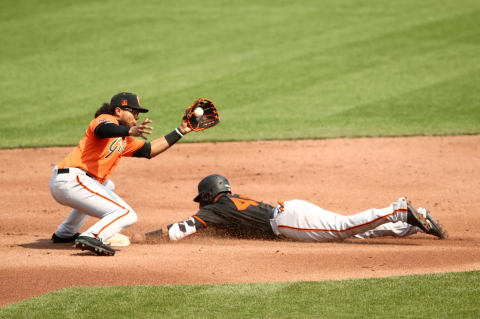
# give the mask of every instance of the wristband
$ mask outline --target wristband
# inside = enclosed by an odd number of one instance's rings
[[[169,146],[171,146],[180,140],[183,136],[178,128],[176,128],[176,129],[164,136]]]

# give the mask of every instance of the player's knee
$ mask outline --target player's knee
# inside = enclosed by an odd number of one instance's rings
[[[136,213],[132,210],[130,211],[129,212],[127,216],[128,218],[128,225],[126,226],[130,226],[134,224],[138,221],[138,217]]]

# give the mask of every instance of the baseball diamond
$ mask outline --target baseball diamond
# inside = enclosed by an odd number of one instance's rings
[[[53,244],[50,239],[52,229],[65,215],[65,208],[52,199],[47,187],[49,173],[58,162],[72,150],[68,147],[6,150],[0,150],[2,211],[0,257],[8,262],[2,264],[0,304],[4,305],[68,286],[144,285],[241,282],[267,282],[377,277],[480,269],[479,251],[480,235],[474,230],[480,228],[480,218],[475,213],[479,194],[480,163],[469,159],[479,156],[480,136],[455,136],[451,137],[423,137],[253,142],[178,144],[159,158],[138,165],[139,159],[124,159],[111,177],[115,182],[116,192],[133,207],[140,217],[137,223],[121,232],[131,238],[190,217],[198,207],[192,200],[197,194],[196,186],[203,177],[211,174],[211,167],[234,183],[233,190],[268,203],[297,198],[320,204],[323,208],[349,215],[372,205],[386,205],[406,193],[414,205],[424,205],[450,231],[448,240],[439,240],[431,235],[419,233],[403,238],[386,237],[361,239],[349,238],[342,242],[325,243],[266,240],[248,240],[223,237],[222,232],[199,232],[178,242],[160,243],[155,241],[133,242],[127,247],[115,247],[115,257],[97,257],[88,252],[73,248],[71,243]],[[91,227],[97,219],[89,218],[80,232]],[[29,185],[29,200],[25,200],[25,185]],[[195,166],[191,156],[186,159],[185,154],[195,154]],[[406,158],[397,157],[399,153],[409,154]],[[21,174],[26,168],[30,174]]]

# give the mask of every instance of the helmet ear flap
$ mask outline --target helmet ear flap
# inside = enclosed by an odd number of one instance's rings
[[[206,192],[208,193],[202,193],[201,196],[201,202],[205,203],[210,204],[212,199],[211,192]]]

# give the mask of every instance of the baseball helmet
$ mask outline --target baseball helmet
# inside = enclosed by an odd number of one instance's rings
[[[220,193],[226,192],[231,193],[231,189],[229,181],[224,176],[216,174],[212,174],[202,179],[198,185],[198,194],[193,200],[200,203],[210,204],[216,196]]]

